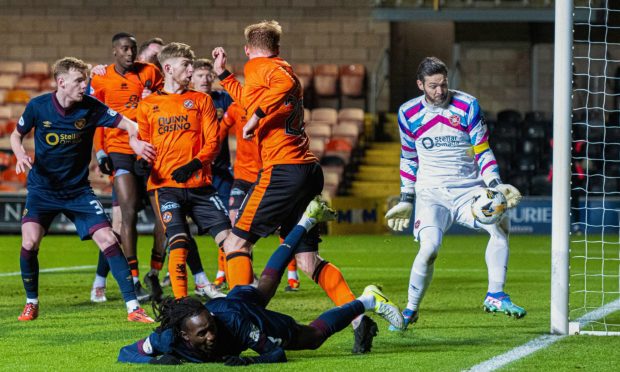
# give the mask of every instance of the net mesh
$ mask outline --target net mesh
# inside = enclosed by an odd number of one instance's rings
[[[614,1],[590,1],[575,2],[575,11],[586,12],[588,21],[574,21],[573,70],[573,93],[571,214],[570,319],[575,320],[588,313],[607,305],[618,306],[620,295],[620,98],[620,5]],[[620,307],[605,316],[582,325],[582,330],[609,332],[620,332]]]

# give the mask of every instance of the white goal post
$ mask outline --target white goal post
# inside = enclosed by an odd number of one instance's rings
[[[553,129],[554,136],[553,159],[553,191],[551,286],[551,334],[620,335],[620,38],[613,39],[620,29],[620,9],[608,0],[555,0],[554,98]],[[586,21],[573,22],[573,14],[577,9],[589,15]]]

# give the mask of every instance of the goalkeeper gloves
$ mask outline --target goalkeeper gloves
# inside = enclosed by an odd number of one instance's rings
[[[112,175],[114,168],[113,170],[113,165],[111,160],[107,153],[106,154],[104,150],[100,150],[96,153],[96,157],[98,164],[98,166],[101,172],[102,173],[108,175]]]
[[[499,184],[494,187],[499,191],[505,196],[507,203],[507,207],[510,208],[516,207],[520,202],[522,198],[521,194],[517,188],[509,184]]]
[[[411,215],[413,208],[414,194],[407,194],[403,193],[401,196],[400,202],[388,211],[385,216],[388,225],[392,230],[397,231],[402,231],[408,228]]]
[[[172,177],[176,182],[181,183],[185,183],[191,176],[194,172],[202,168],[202,163],[197,159],[193,159],[188,163],[178,168],[172,172]]]

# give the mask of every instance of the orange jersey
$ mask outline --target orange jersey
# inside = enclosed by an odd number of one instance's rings
[[[141,101],[138,106],[137,117],[140,138],[154,146],[157,153],[147,184],[148,191],[164,187],[189,188],[203,187],[211,184],[211,163],[219,152],[218,132],[219,126],[215,107],[210,96],[190,89],[180,94],[173,94],[162,91],[158,91]],[[178,168],[188,163],[194,159],[199,159],[203,165],[202,169],[194,173],[186,183],[178,183],[172,179],[171,173]]]
[[[245,83],[243,87],[232,74],[221,81],[222,86],[228,91],[235,101],[239,102],[245,108],[248,118],[255,113],[260,117],[258,128],[255,130],[264,169],[276,164],[295,164],[316,162],[317,158],[309,151],[309,140],[304,131],[303,120],[303,91],[300,83],[289,64],[279,57],[258,57],[248,61],[244,67]]]
[[[262,166],[257,143],[255,138],[248,140],[244,140],[242,132],[243,128],[247,121],[245,110],[235,100],[228,108],[220,124],[221,139],[226,140],[230,128],[234,127],[234,131],[236,138],[237,147],[235,160],[233,168],[234,178],[243,180],[252,183],[256,181],[259,171]]]
[[[92,95],[104,103],[112,109],[122,114],[129,119],[136,121],[136,110],[139,102],[142,98],[142,93],[145,88],[155,91],[161,89],[163,85],[163,79],[160,71],[155,65],[147,63],[135,62],[132,68],[123,75],[119,74],[114,68],[114,64],[107,66],[105,75],[101,76],[95,75],[91,80]],[[127,154],[133,154],[134,152],[129,145],[127,132],[122,130],[113,128],[104,131],[105,136],[104,140],[107,152],[113,152]]]

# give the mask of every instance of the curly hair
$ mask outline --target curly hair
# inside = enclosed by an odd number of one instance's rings
[[[202,302],[194,298],[189,297],[185,297],[177,299],[172,297],[166,297],[159,305],[153,304],[153,309],[156,316],[156,321],[161,323],[155,330],[155,331],[160,333],[167,329],[172,329],[175,337],[180,337],[180,334],[183,329],[186,320],[190,318],[198,315],[203,312],[208,311]]]

